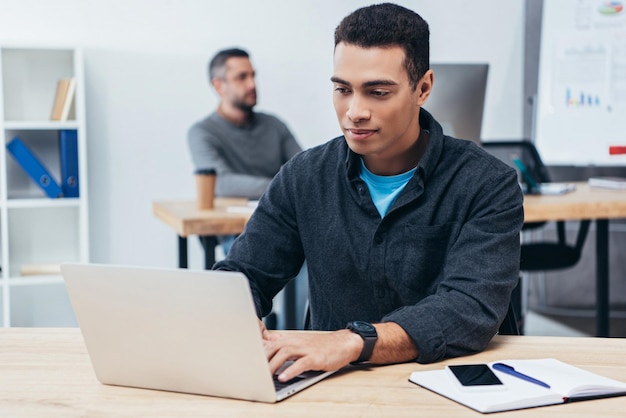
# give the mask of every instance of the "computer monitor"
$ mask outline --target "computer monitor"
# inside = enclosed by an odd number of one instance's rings
[[[452,63],[440,64],[435,63],[430,65],[434,73],[434,83],[432,92],[424,107],[442,126],[445,134],[462,139],[470,140],[480,145],[482,122],[489,64]]]

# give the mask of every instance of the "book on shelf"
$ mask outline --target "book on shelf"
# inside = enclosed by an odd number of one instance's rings
[[[61,185],[64,198],[79,197],[79,185],[78,148],[78,134],[77,130],[60,130],[58,134],[59,136],[59,146],[61,173]]]
[[[62,189],[47,169],[43,164],[30,149],[20,138],[16,136],[5,147],[24,171],[32,180],[36,184],[45,192],[48,197],[55,198],[62,196]]]
[[[70,77],[66,78],[61,78],[57,83],[57,87],[52,110],[50,119],[54,121],[64,121],[68,120],[74,101],[76,82],[74,77]]]
[[[61,275],[60,263],[35,263],[33,264],[25,264],[21,265],[20,270],[20,275],[23,276],[49,275]]]
[[[462,389],[444,369],[414,372],[410,376],[409,381],[482,413],[487,413],[552,405],[584,400],[626,395],[626,383],[605,377],[579,368],[554,359],[531,359],[529,360],[505,360],[488,364],[504,385],[504,390],[493,390],[469,391]],[[514,368],[514,375],[492,368],[495,363],[503,363]],[[539,385],[537,381],[546,384],[549,388]],[[529,377],[536,380],[532,382],[524,378]]]
[[[610,189],[626,190],[626,178],[622,177],[613,177],[607,176],[605,177],[593,177],[589,178],[588,182],[591,187],[605,188]]]

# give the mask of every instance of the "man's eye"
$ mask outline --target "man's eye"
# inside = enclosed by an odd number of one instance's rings
[[[345,94],[349,93],[349,89],[348,89],[344,87],[335,87],[335,91],[341,94]]]
[[[370,94],[377,97],[384,97],[390,93],[387,91],[373,90]]]

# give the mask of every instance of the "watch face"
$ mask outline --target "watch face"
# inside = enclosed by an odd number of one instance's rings
[[[360,332],[371,333],[371,332],[375,332],[375,328],[370,324],[366,322],[360,321],[353,321],[352,324],[352,328]]]

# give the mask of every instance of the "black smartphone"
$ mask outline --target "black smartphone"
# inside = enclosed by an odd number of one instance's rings
[[[461,390],[470,391],[486,391],[505,390],[506,386],[501,381],[494,373],[487,364],[469,364],[467,365],[450,365],[446,367],[453,379],[458,383]]]

